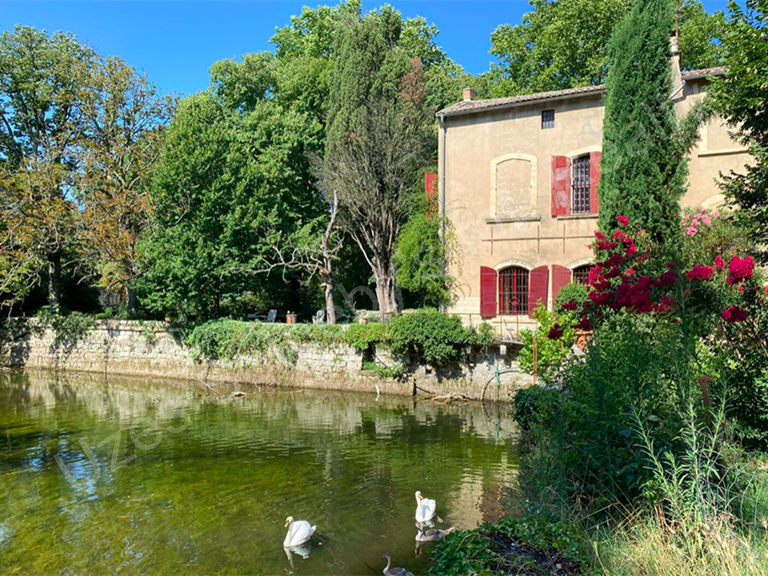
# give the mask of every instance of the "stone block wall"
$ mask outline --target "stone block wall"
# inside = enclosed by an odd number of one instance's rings
[[[289,349],[270,349],[261,354],[238,357],[231,360],[198,361],[193,358],[178,330],[162,322],[112,321],[98,321],[94,328],[77,338],[60,338],[50,329],[36,329],[33,320],[18,326],[0,342],[0,365],[5,367],[28,368],[195,380],[205,382],[228,382],[291,387],[378,392],[388,394],[412,395],[419,392],[442,394],[453,392],[479,399],[490,380],[486,397],[495,400],[510,400],[516,390],[530,382],[530,378],[520,373],[514,361],[518,350],[511,346],[493,346],[485,353],[476,355],[469,363],[451,370],[440,370],[424,365],[412,365],[403,381],[384,378],[363,369],[363,353],[345,344],[323,345],[312,343],[291,344]],[[386,350],[379,350],[376,355],[380,361],[390,364],[395,362]],[[497,368],[501,374],[496,381]]]

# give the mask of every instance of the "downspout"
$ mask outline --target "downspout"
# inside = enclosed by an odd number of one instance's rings
[[[439,174],[440,172],[440,181],[441,227],[441,233],[443,248],[443,253],[442,272],[444,277],[447,272],[446,251],[447,247],[446,230],[446,133],[447,129],[445,123],[445,114],[439,114],[438,117],[442,143],[441,144],[442,155],[440,161]],[[445,313],[445,306],[441,304],[441,310]]]
[[[686,81],[684,77],[681,80],[681,85],[670,95],[670,99],[674,100],[677,95],[682,92],[686,85]]]

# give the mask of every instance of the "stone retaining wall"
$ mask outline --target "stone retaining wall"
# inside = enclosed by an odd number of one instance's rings
[[[344,344],[324,346],[314,343],[291,344],[290,348],[271,349],[262,354],[236,358],[232,360],[196,361],[181,341],[181,334],[164,322],[98,321],[93,329],[76,338],[59,338],[52,329],[34,330],[34,321],[17,327],[11,335],[0,341],[0,362],[2,366],[197,380],[205,382],[226,382],[293,387],[364,391],[408,395],[421,391],[443,394],[454,392],[478,399],[490,380],[486,397],[495,400],[509,400],[517,389],[528,384],[531,379],[517,371],[515,359],[518,349],[513,346],[494,346],[465,365],[450,371],[438,370],[422,365],[413,365],[403,381],[383,378],[371,372],[362,370],[364,358],[361,352]],[[386,350],[377,352],[378,360],[392,362]],[[497,382],[495,378],[497,367],[501,373]]]

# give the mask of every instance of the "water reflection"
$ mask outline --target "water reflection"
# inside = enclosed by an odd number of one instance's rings
[[[426,572],[430,544],[414,556],[414,492],[418,487],[438,502],[439,528],[469,528],[499,517],[510,504],[517,471],[513,449],[515,430],[504,408],[446,407],[407,398],[250,388],[244,398],[231,398],[233,387],[219,386],[214,393],[201,385],[85,376],[58,378],[47,373],[0,375],[0,573],[106,573],[120,570],[145,574],[277,574],[289,570],[304,574],[369,574],[380,569],[382,551],[389,550],[416,574]],[[318,525],[321,538],[314,549],[280,551],[285,534],[281,527],[288,512]]]

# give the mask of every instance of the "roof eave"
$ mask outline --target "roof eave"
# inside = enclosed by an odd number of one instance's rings
[[[437,112],[435,117],[447,117],[456,116],[501,110],[515,107],[563,100],[604,94],[607,89],[603,88],[564,95],[560,95],[543,98],[526,100],[495,105],[468,109],[464,110],[450,111],[450,107]]]

